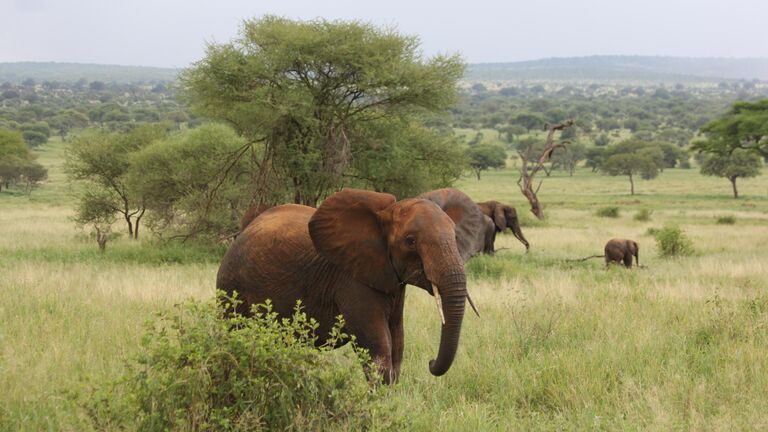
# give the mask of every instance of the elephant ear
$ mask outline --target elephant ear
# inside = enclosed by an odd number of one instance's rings
[[[460,190],[452,188],[445,188],[423,193],[419,198],[430,200],[436,204],[451,218],[455,225],[457,245],[460,254],[465,262],[472,256],[482,251],[485,245],[485,216],[479,206],[468,196]]]
[[[493,207],[493,214],[492,218],[498,230],[503,231],[507,228],[507,218],[506,218],[504,206],[499,203],[495,203]]]
[[[393,195],[349,188],[345,188],[325,200],[309,221],[309,232],[313,243],[319,254],[343,270],[349,272],[355,280],[368,286],[383,291],[389,291],[400,282],[390,262],[386,240],[386,236],[381,227],[377,213],[387,208],[397,201]]]

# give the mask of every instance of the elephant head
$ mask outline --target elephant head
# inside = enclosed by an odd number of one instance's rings
[[[393,195],[353,189],[345,189],[327,198],[310,219],[309,232],[313,243],[319,254],[348,274],[356,281],[381,292],[392,294],[401,289],[406,283],[419,286],[435,296],[443,320],[439,350],[436,359],[430,362],[430,372],[438,377],[450,368],[457,349],[465,307],[465,299],[468,295],[462,258],[457,247],[454,221],[434,203],[423,199],[408,199],[397,202]]]
[[[634,256],[636,261],[636,264],[639,268],[639,248],[638,243],[632,240],[627,240],[627,249],[630,253],[630,254]]]
[[[497,201],[478,202],[478,205],[482,211],[493,220],[496,227],[497,232],[503,232],[507,227],[511,229],[515,237],[526,247],[527,252],[530,248],[530,244],[524,236],[521,230],[518,217],[515,208],[501,203]]]

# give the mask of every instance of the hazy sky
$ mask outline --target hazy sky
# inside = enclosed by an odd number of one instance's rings
[[[119,0],[0,0],[0,62],[19,61],[47,61],[183,67],[203,56],[206,41],[226,42],[235,36],[242,19],[270,14],[302,19],[356,19],[398,28],[401,32],[420,36],[425,54],[459,52],[467,62],[501,62],[553,57],[611,54],[728,57],[768,57],[768,34],[765,23],[768,16],[768,0],[526,0],[480,0],[450,1],[424,0],[332,1],[310,0]]]

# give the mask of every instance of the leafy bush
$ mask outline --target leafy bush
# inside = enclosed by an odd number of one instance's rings
[[[369,385],[360,364],[368,365],[369,357],[351,341],[352,350],[333,351],[334,345],[353,339],[341,332],[343,322],[340,316],[328,342],[319,348],[315,347],[317,323],[296,308],[292,318],[279,318],[268,303],[254,307],[254,318],[246,318],[234,312],[234,303],[224,298],[218,302],[187,302],[149,324],[140,355],[124,378],[103,391],[103,395],[86,408],[97,429],[121,427],[146,431],[185,430],[203,431],[276,430],[357,430],[370,428],[373,421],[379,426],[386,423],[388,410],[381,407],[383,390]]]
[[[620,210],[619,207],[607,207],[601,208],[597,210],[596,214],[598,217],[617,218],[618,218],[620,214]]]
[[[724,215],[722,216],[718,216],[716,219],[716,224],[731,225],[735,224],[736,220],[735,216],[731,215]]]
[[[656,240],[660,256],[664,257],[685,256],[692,255],[694,251],[692,242],[679,227],[673,226],[666,226],[666,227],[659,229],[653,234]]]
[[[634,215],[633,219],[637,221],[649,221],[653,212],[652,210],[646,209],[641,209]]]

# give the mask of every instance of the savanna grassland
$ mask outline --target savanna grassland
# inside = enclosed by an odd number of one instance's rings
[[[666,169],[656,180],[636,182],[636,196],[630,196],[628,180],[579,169],[572,178],[560,170],[545,179],[540,194],[548,220],[540,222],[530,216],[515,183],[518,174],[511,168],[484,172],[481,182],[469,176],[456,185],[478,201],[494,199],[516,205],[532,248],[528,254],[511,234],[497,237],[497,256],[474,257],[467,265],[471,290],[483,317],[467,313],[457,357],[450,371],[440,379],[430,375],[426,366],[438,347],[439,321],[432,298],[419,289],[409,288],[406,304],[406,348],[400,384],[386,390],[411,430],[763,430],[768,426],[768,177],[740,181],[741,199],[733,200],[727,180],[701,176],[696,169]],[[2,192],[0,202],[0,430],[91,430],[94,426],[79,401],[89,397],[89,389],[119,377],[137,352],[146,320],[186,299],[212,298],[220,249],[156,245],[148,236],[135,243],[123,237],[110,242],[104,255],[100,255],[93,239],[73,226],[69,190],[62,169],[63,143],[53,140],[38,150],[39,161],[49,169],[49,181],[29,196]],[[630,237],[640,242],[640,269],[605,268],[600,258],[578,263],[569,260],[602,253],[602,245],[612,237]],[[677,223],[693,241],[695,255],[672,259],[659,258],[649,228]],[[619,206],[619,218],[599,218],[594,213],[603,206]],[[653,212],[649,221],[637,221],[632,217],[643,208]],[[734,225],[715,224],[718,216],[735,216]]]

